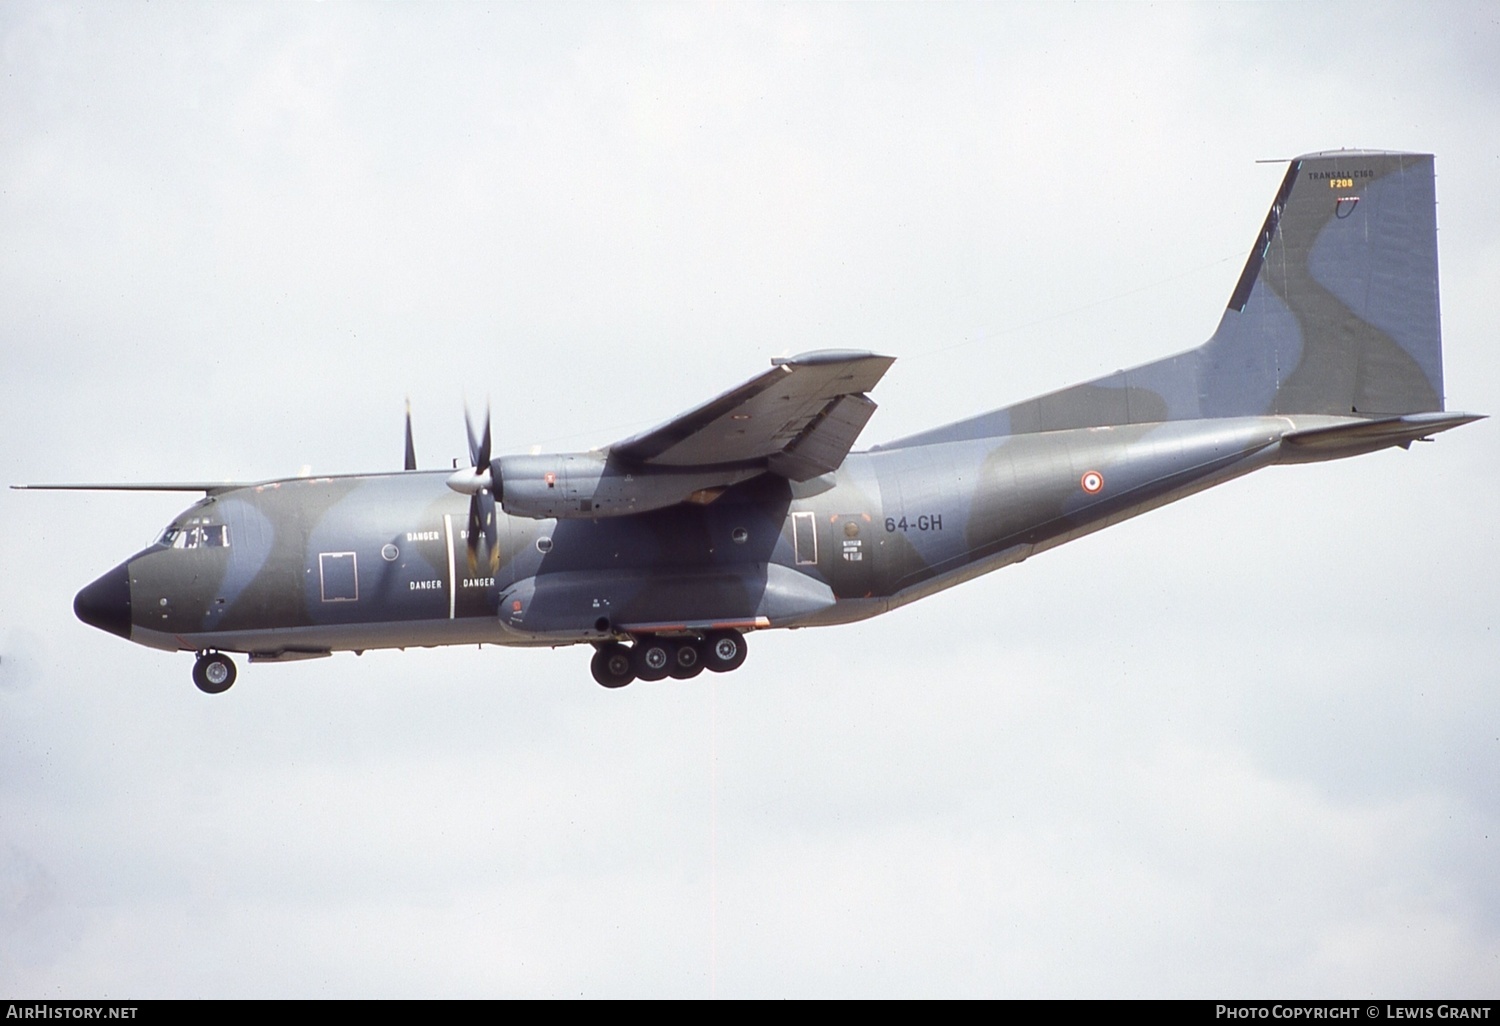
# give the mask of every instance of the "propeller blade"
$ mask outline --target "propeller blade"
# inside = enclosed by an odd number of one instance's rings
[[[468,565],[471,573],[476,572],[479,562],[479,551],[480,539],[484,540],[491,574],[495,573],[499,563],[498,534],[494,497],[486,491],[479,491],[471,496],[469,510],[467,544]]]
[[[474,572],[477,566],[479,541],[483,533],[482,500],[482,494],[477,492],[470,497],[466,547],[470,572]]]
[[[405,460],[404,469],[409,472],[417,469],[412,426],[411,404],[408,396],[406,401],[405,424]]]
[[[477,467],[479,463],[479,444],[475,434],[466,398],[464,404],[464,415],[469,451],[470,465]]]
[[[476,468],[487,471],[491,460],[491,421],[489,404],[487,400],[485,415],[484,431],[479,453],[475,464]]]
[[[473,465],[472,476],[463,481],[464,472],[458,472],[449,479],[450,488],[470,493],[467,546],[468,561],[471,574],[477,568],[479,543],[482,536],[487,546],[491,572],[497,569],[499,557],[494,495],[492,491],[491,466],[492,437],[490,409],[487,401],[482,438],[476,438],[472,421],[465,401],[465,420],[470,456]]]

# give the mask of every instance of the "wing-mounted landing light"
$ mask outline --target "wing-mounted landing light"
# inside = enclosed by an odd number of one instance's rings
[[[470,496],[467,542],[469,568],[472,573],[477,568],[479,542],[482,536],[487,549],[491,573],[498,567],[497,533],[495,513],[497,487],[491,464],[491,421],[489,408],[487,403],[482,439],[476,437],[468,409],[465,403],[465,419],[471,467],[457,471],[448,478],[447,485],[454,490]]]

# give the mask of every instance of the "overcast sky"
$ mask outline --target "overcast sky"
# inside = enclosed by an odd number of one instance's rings
[[[755,635],[739,673],[604,691],[588,677],[588,649],[406,651],[250,668],[219,698],[192,688],[189,658],[134,646],[73,619],[73,593],[143,545],[185,504],[185,496],[0,492],[0,992],[18,996],[1496,996],[1500,991],[1500,444],[1492,420],[1421,445],[1332,464],[1270,469],[859,626]],[[1285,168],[1260,162],[1343,145],[1436,153],[1448,408],[1500,413],[1500,14],[1494,4],[1187,6],[75,5],[0,3],[0,481],[236,479],[400,468],[402,399],[412,397],[420,464],[440,467],[463,452],[462,396],[492,398],[498,451],[601,445],[652,425],[760,371],[771,356],[857,346],[897,356],[862,442],[870,445],[1198,344],[1212,332]]]

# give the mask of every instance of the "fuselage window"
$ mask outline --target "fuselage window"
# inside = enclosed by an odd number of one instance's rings
[[[323,602],[350,601],[357,601],[358,595],[356,554],[352,552],[321,553],[319,558],[320,570],[321,597]]]
[[[817,562],[817,547],[815,515],[811,512],[799,512],[793,514],[793,539],[796,565],[814,564]]]

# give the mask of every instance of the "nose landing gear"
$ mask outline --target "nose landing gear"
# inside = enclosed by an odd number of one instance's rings
[[[721,673],[732,671],[743,664],[747,654],[745,637],[737,630],[711,631],[701,638],[671,639],[650,635],[640,636],[631,647],[616,641],[596,644],[590,668],[594,679],[607,688],[623,687],[636,679],[656,681],[669,677],[684,680],[694,678],[705,670]]]
[[[225,654],[214,652],[200,653],[192,672],[193,681],[200,690],[209,694],[220,694],[229,689],[235,681],[237,673],[234,662]]]

